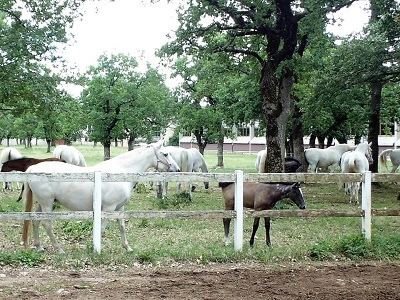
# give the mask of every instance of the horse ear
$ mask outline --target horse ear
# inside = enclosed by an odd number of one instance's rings
[[[162,138],[156,143],[156,147],[159,148],[163,147],[164,145],[164,138]]]

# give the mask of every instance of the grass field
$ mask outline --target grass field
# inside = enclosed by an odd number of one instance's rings
[[[0,264],[46,264],[61,267],[82,267],[88,264],[103,264],[112,268],[121,265],[130,265],[135,263],[172,264],[183,262],[197,264],[216,262],[256,261],[270,263],[280,263],[293,261],[328,260],[338,261],[354,259],[400,259],[400,217],[374,217],[372,231],[373,241],[372,245],[368,244],[361,238],[361,218],[272,218],[271,227],[271,247],[265,246],[265,231],[261,222],[254,248],[248,246],[253,220],[245,218],[244,231],[245,246],[242,252],[235,252],[232,245],[224,246],[223,227],[222,220],[202,219],[136,219],[126,220],[128,239],[135,251],[128,253],[121,247],[118,229],[115,220],[110,221],[102,241],[102,255],[93,255],[92,242],[92,222],[87,220],[77,221],[54,221],[55,233],[61,245],[68,254],[61,256],[54,252],[43,229],[40,234],[46,250],[45,255],[32,252],[25,252],[20,244],[22,223],[18,221],[2,222],[2,235],[0,239]],[[180,210],[184,211],[203,210],[223,210],[222,196],[216,182],[212,182],[209,190],[205,190],[200,182],[194,193],[192,202],[175,194],[173,183],[167,200],[157,199],[155,193],[142,184],[134,192],[131,200],[126,206],[126,210]],[[349,203],[349,197],[335,184],[303,184],[302,188],[308,209],[356,209],[354,205]],[[217,158],[215,152],[206,152],[205,157],[211,172],[219,172],[230,173],[237,169],[247,172],[256,172],[254,165],[256,155],[225,152],[224,157],[225,168],[215,169]],[[394,184],[382,184],[378,186],[373,186],[372,201],[372,208],[399,208],[399,203],[396,199],[399,188]],[[22,204],[15,201],[19,191],[1,192],[0,212],[22,211]],[[88,165],[93,165],[102,160],[104,149],[100,146],[76,146],[86,158]],[[43,158],[51,156],[44,147],[36,146],[30,149],[18,148],[23,156]],[[278,207],[282,209],[298,209],[284,200]],[[112,147],[110,156],[115,156],[128,150]]]

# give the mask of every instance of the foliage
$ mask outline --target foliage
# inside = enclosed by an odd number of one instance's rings
[[[47,93],[41,82],[43,77],[47,82],[47,70],[44,66],[45,62],[53,64],[61,62],[57,54],[58,47],[68,41],[67,29],[73,25],[73,21],[78,15],[77,10],[83,1],[55,0],[44,1],[26,0],[17,2],[10,0],[3,0],[0,5],[0,50],[2,54],[0,61],[0,76],[2,83],[0,90],[0,109],[17,109],[21,112],[41,98],[42,93]]]
[[[44,262],[45,262],[46,258],[45,254],[31,251],[19,251],[11,253],[9,252],[1,251],[0,254],[0,265],[6,265],[17,266],[21,265],[31,267],[37,266]]]
[[[342,257],[355,261],[370,259],[375,259],[379,260],[384,259],[398,259],[400,256],[400,241],[399,237],[395,235],[388,237],[374,236],[372,242],[368,242],[362,235],[354,235],[352,236],[346,236],[342,237],[338,240],[324,240],[315,245],[310,248],[309,253],[311,259],[319,261],[336,260]]]
[[[102,143],[106,149],[110,147],[111,141],[115,139],[128,138],[132,144],[137,137],[147,137],[149,141],[155,133],[165,129],[169,124],[170,118],[167,114],[173,111],[171,107],[172,103],[168,89],[164,83],[164,78],[158,74],[156,70],[149,68],[142,74],[137,69],[138,65],[136,59],[127,55],[119,54],[110,56],[104,55],[99,57],[97,66],[91,66],[86,74],[86,87],[82,94],[83,109],[85,116],[85,120],[90,129],[89,134],[91,140]]]

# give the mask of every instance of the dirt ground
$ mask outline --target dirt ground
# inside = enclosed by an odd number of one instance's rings
[[[368,263],[370,264],[334,265],[298,265],[269,267],[261,264],[215,264],[204,266],[196,266],[178,265],[167,267],[153,267],[139,266],[122,270],[102,270],[90,268],[77,272],[42,268],[16,269],[9,267],[1,267],[0,272],[0,299],[115,299],[256,299],[341,299],[380,299],[384,300],[395,299],[400,299],[400,263]]]

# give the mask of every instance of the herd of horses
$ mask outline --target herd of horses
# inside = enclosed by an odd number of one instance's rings
[[[1,172],[19,171],[29,173],[79,173],[99,171],[112,173],[145,172],[152,169],[158,172],[210,172],[202,154],[196,149],[187,149],[171,146],[164,146],[164,140],[149,144],[88,167],[81,152],[72,146],[60,145],[54,149],[53,156],[45,159],[29,158],[23,157],[16,148],[8,147],[3,149],[0,155]],[[35,196],[37,204],[35,212],[52,212],[55,201],[67,209],[73,211],[92,211],[93,183],[87,182],[47,182],[33,181],[24,183],[25,207],[25,212],[32,212]],[[341,144],[329,147],[325,149],[309,148],[304,151],[306,160],[312,172],[317,172],[319,168],[326,168],[337,164],[343,173],[360,173],[367,170],[372,162],[371,145],[367,143],[361,143],[356,146]],[[306,209],[304,197],[298,182],[284,183],[261,183],[244,182],[243,187],[243,207],[258,210],[272,209],[279,200],[286,198],[290,199],[300,209]],[[102,187],[102,210],[110,212],[115,211],[123,211],[125,205],[130,198],[136,182],[103,182]],[[33,233],[33,245],[39,251],[45,251],[39,239],[39,230],[40,220],[24,221],[23,234],[23,240],[25,247],[29,246],[29,231],[32,223]],[[219,182],[226,210],[234,210],[234,184],[230,182]],[[382,165],[386,167],[386,161],[388,154],[393,165],[391,172],[395,172],[400,164],[400,150],[384,150],[379,157]],[[61,253],[65,253],[55,238],[50,220],[44,220],[43,225],[55,250]],[[299,171],[301,164],[296,158],[286,157],[284,163],[284,171],[290,173]],[[358,192],[360,183],[345,183],[346,193],[350,193],[350,202],[358,203]],[[258,153],[255,166],[259,172],[263,172],[267,155],[267,150],[263,150]],[[118,219],[122,245],[128,251],[132,250],[126,238],[124,220]],[[254,240],[259,224],[259,217],[255,217],[253,225],[253,229],[250,241],[250,246],[254,246]],[[223,218],[226,245],[229,243],[229,236],[230,218]],[[266,244],[270,246],[270,218],[265,216]],[[186,184],[186,188],[192,200],[193,184]],[[167,197],[167,183],[159,183],[163,188],[163,197]],[[11,183],[3,183],[3,190],[13,189]],[[107,223],[103,218],[101,228],[103,234]],[[209,188],[209,182],[204,182],[205,188]],[[178,182],[178,191],[181,186]]]

